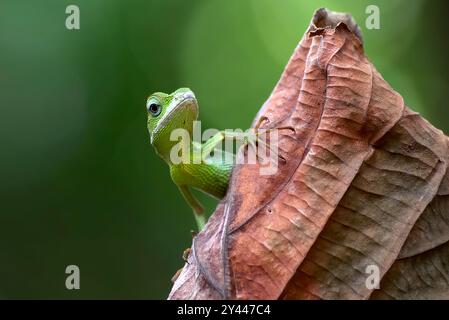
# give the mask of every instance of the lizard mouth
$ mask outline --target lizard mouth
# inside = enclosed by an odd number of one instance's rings
[[[161,121],[159,125],[163,125],[177,114],[181,114],[182,112],[181,110],[197,109],[197,105],[195,96],[193,94],[191,95],[185,95],[180,99],[176,100],[172,107],[171,105],[169,108]]]
[[[164,128],[166,124],[172,122],[173,118],[178,116],[183,117],[187,113],[194,111],[196,115],[198,110],[197,100],[192,92],[188,92],[183,94],[183,95],[179,97],[175,97],[174,102],[173,100],[170,106],[169,105],[167,112],[163,116],[161,120],[156,127],[151,136],[151,140],[153,140],[153,137],[157,135],[161,128]]]

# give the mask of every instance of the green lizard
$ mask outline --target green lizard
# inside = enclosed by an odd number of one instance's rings
[[[245,144],[250,144],[254,146],[260,133],[258,129],[261,123],[268,120],[263,116],[255,126],[256,134],[238,132],[220,131],[202,144],[197,143],[192,140],[193,124],[198,117],[199,107],[194,93],[189,88],[181,88],[170,94],[156,92],[147,99],[148,120],[147,124],[150,137],[150,141],[156,152],[169,166],[171,178],[178,187],[182,195],[193,210],[196,221],[201,231],[207,221],[202,206],[192,193],[190,187],[200,190],[219,199],[223,198],[227,190],[231,172],[235,161],[225,161],[221,158],[212,157],[210,153],[225,139],[240,139]],[[185,146],[179,150],[189,150],[187,155],[182,155],[184,160],[180,163],[173,161],[173,148],[181,143]],[[178,141],[171,139],[172,132],[177,129],[184,129],[188,134],[187,138]],[[279,129],[293,129],[289,127]],[[267,132],[272,130],[261,130]]]

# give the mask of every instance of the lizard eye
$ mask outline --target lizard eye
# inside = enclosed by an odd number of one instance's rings
[[[161,112],[162,110],[161,105],[153,102],[148,105],[148,111],[153,117],[157,117]]]

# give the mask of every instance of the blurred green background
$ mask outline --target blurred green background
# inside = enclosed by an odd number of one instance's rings
[[[315,9],[324,6],[334,10],[351,12],[362,27],[367,55],[390,84],[403,95],[406,103],[444,131],[449,133],[449,118],[446,101],[449,90],[449,67],[445,1],[395,0],[376,1],[344,0],[325,1],[293,0],[134,0],[10,1],[0,0],[0,142],[1,202],[0,217],[0,298],[135,298],[165,299],[171,287],[170,277],[182,266],[181,252],[191,244],[190,230],[196,228],[191,212],[171,180],[166,166],[153,152],[147,135],[145,99],[153,91],[171,91],[186,85],[195,91],[200,103],[203,128],[247,128],[276,83],[289,57],[305,30]],[[81,272],[81,290],[68,291],[65,287],[65,267],[70,264],[79,265]],[[77,4],[81,12],[81,30],[70,31],[65,28],[65,9],[68,4]],[[367,4],[376,4],[380,7],[381,30],[367,30],[365,26]],[[213,211],[216,200],[201,196],[209,212]]]

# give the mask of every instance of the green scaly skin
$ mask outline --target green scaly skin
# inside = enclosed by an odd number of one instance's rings
[[[148,120],[147,124],[151,143],[158,155],[168,164],[171,177],[192,209],[200,231],[204,228],[206,221],[202,206],[192,193],[190,188],[195,188],[219,199],[223,198],[228,187],[230,175],[234,164],[215,159],[209,156],[211,151],[224,139],[229,138],[234,139],[239,137],[222,131],[199,146],[192,141],[193,123],[198,117],[199,109],[197,101],[192,91],[187,88],[181,88],[170,94],[158,92],[151,95],[147,100]],[[189,139],[182,139],[182,144],[187,143],[190,151],[189,160],[175,165],[170,158],[170,152],[175,145],[179,145],[180,141],[171,141],[170,136],[173,130],[180,128],[185,129],[189,134]],[[192,161],[200,158],[200,163]]]

